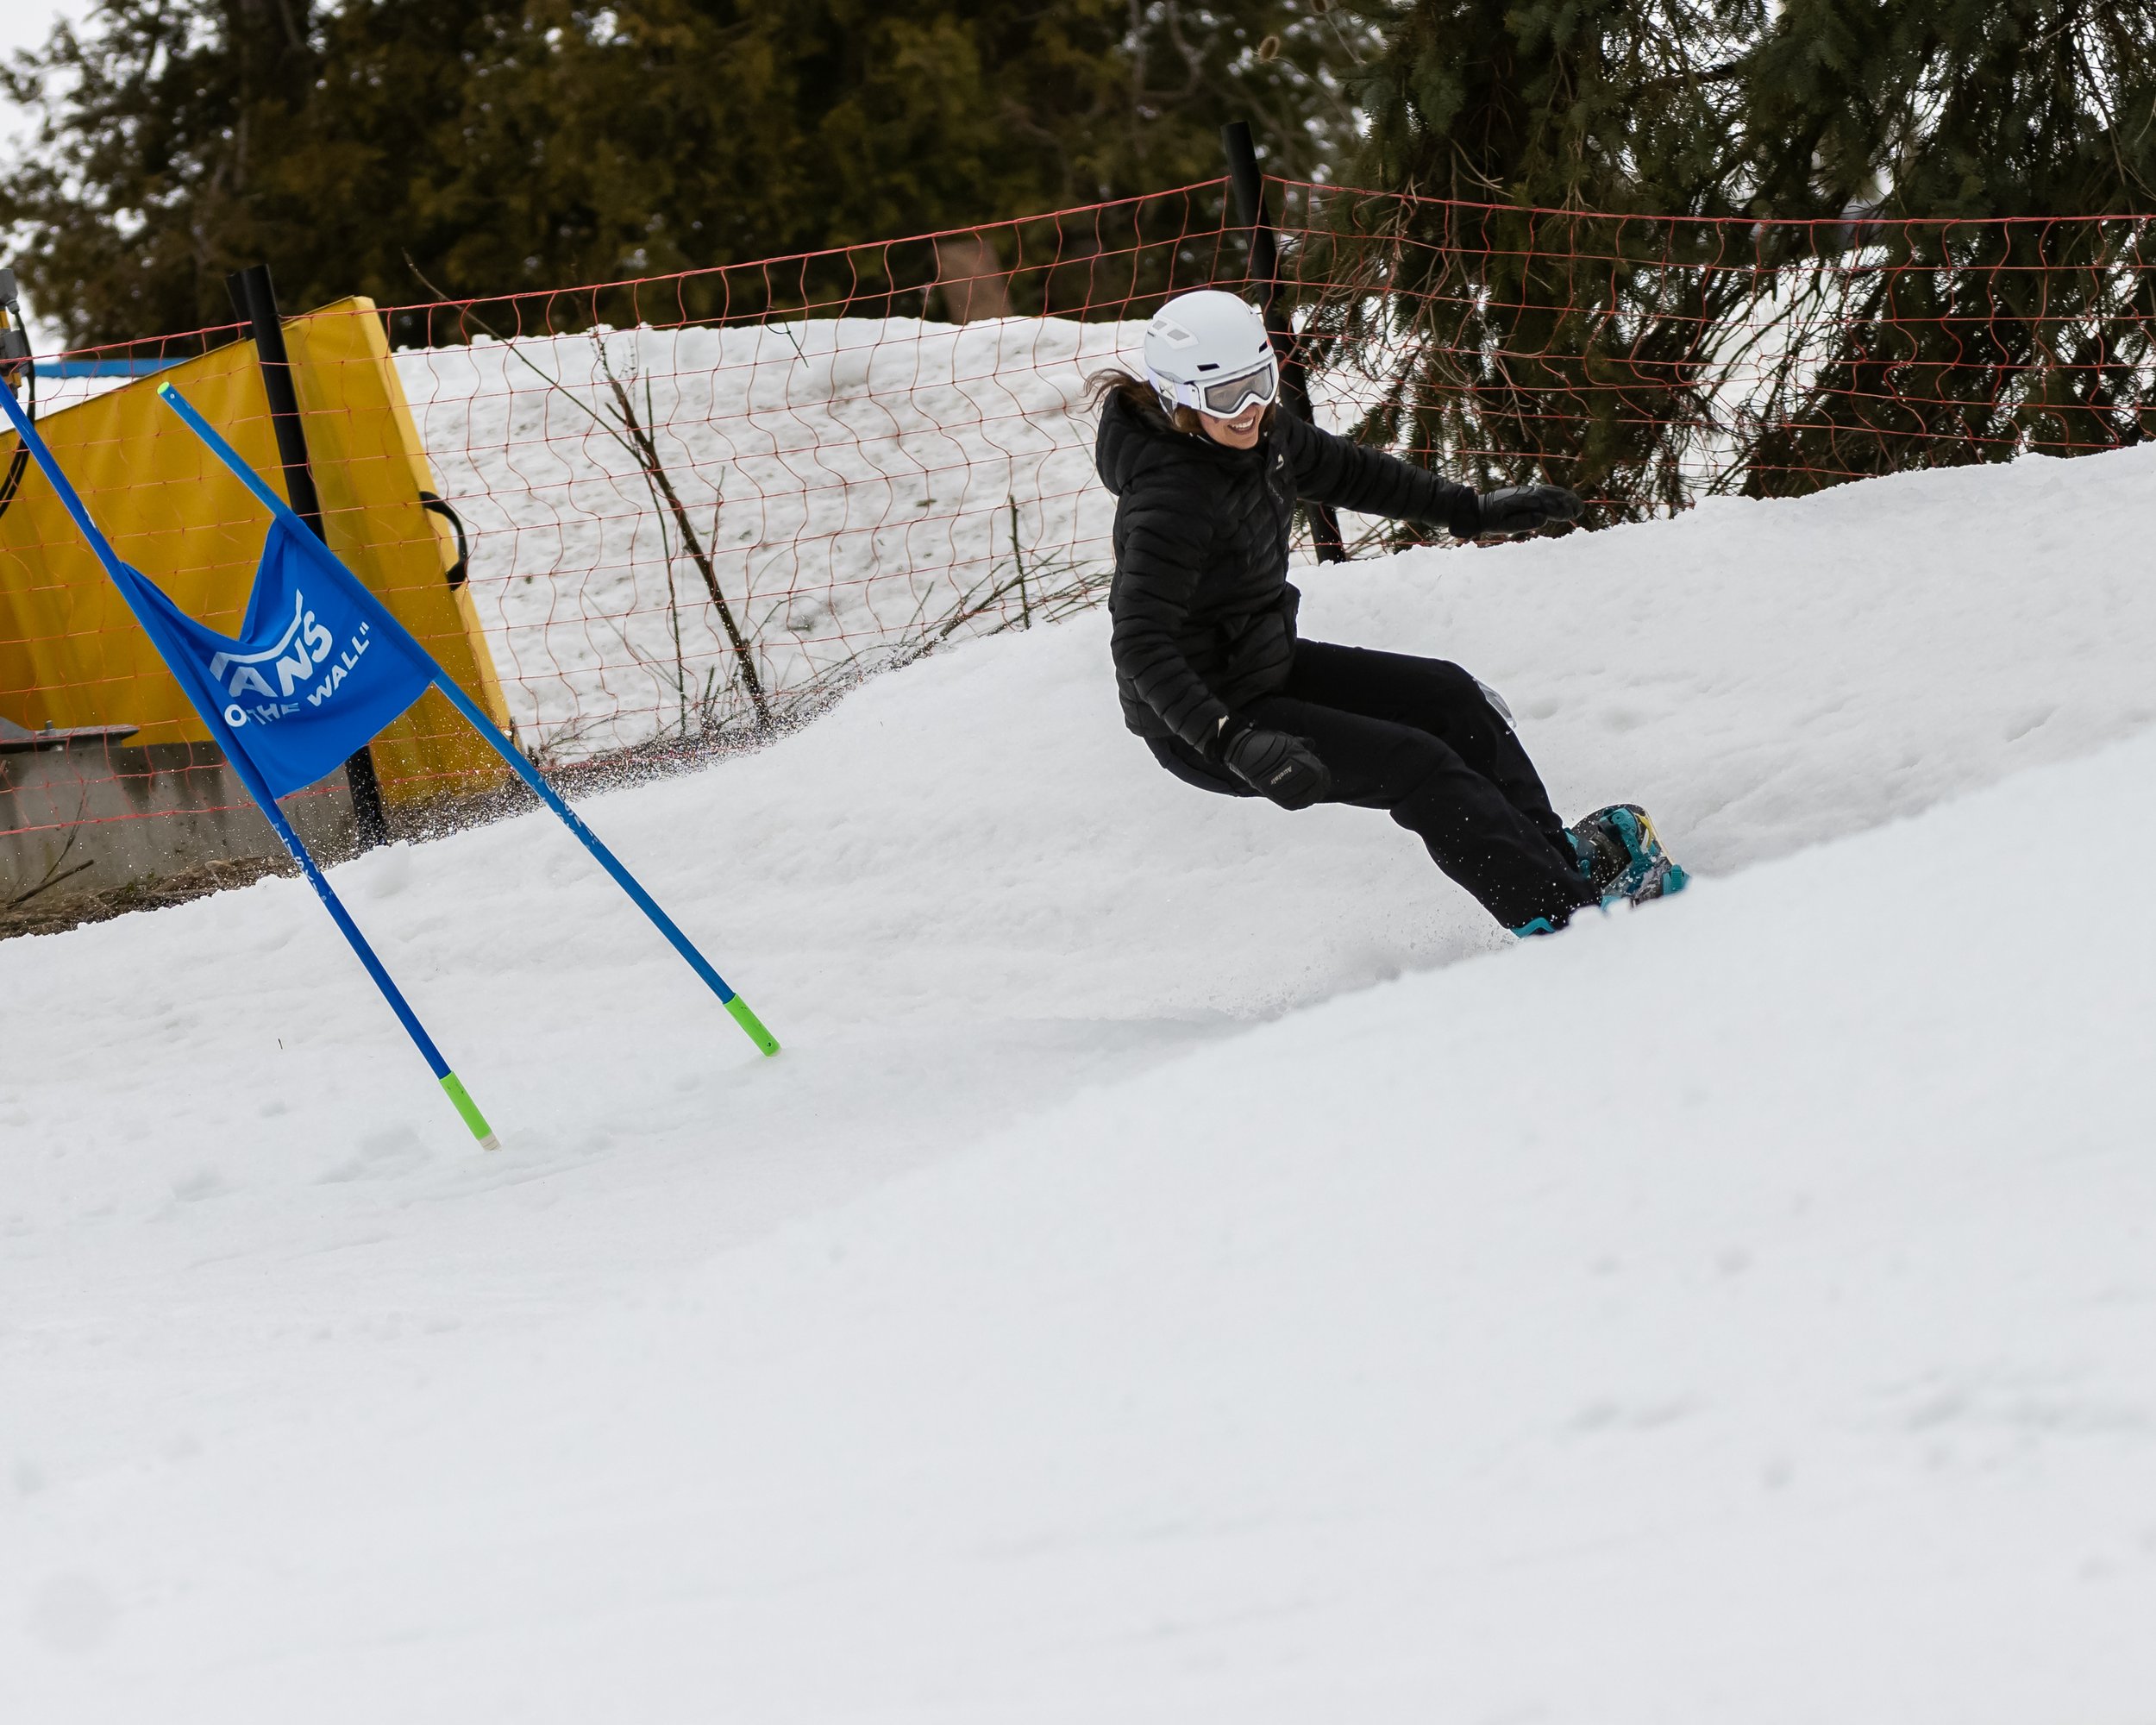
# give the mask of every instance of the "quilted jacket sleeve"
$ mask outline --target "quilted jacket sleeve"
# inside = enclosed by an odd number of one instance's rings
[[[1385,452],[1373,450],[1282,413],[1277,422],[1294,470],[1298,497],[1364,514],[1442,524],[1456,537],[1474,537],[1479,530],[1480,514],[1476,492]]]
[[[1202,751],[1208,748],[1227,712],[1189,663],[1179,640],[1187,631],[1188,612],[1210,548],[1213,528],[1209,510],[1190,507],[1190,485],[1176,483],[1173,462],[1161,462],[1134,478],[1120,500],[1120,555],[1112,607],[1112,651],[1118,673],[1184,742]]]

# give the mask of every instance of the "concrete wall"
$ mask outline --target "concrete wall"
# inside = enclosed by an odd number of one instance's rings
[[[251,856],[283,856],[284,849],[213,744],[181,743],[128,747],[94,737],[52,744],[22,741],[20,733],[0,744],[0,906],[10,905],[39,888],[66,892],[108,888],[207,861]],[[283,807],[305,844],[325,862],[348,853],[353,844],[349,797],[339,774],[323,788],[289,799]]]

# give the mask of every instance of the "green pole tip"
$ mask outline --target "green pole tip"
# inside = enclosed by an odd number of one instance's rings
[[[443,1074],[440,1081],[443,1089],[483,1150],[493,1151],[500,1148],[499,1142],[483,1115],[454,1072]]]
[[[741,996],[736,994],[725,1001],[726,1009],[766,1057],[776,1056],[781,1046]]]

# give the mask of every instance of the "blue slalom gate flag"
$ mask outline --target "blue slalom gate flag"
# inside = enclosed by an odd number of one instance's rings
[[[243,622],[236,637],[227,637],[185,616],[154,583],[123,565],[112,576],[173,673],[229,753],[246,755],[274,798],[287,795],[329,775],[417,701],[439,674],[430,656],[298,518],[285,512],[273,518]]]
[[[271,524],[240,634],[229,638],[185,616],[155,584],[121,561],[10,392],[0,388],[0,406],[240,776],[475,1138],[487,1149],[498,1147],[491,1128],[278,806],[277,799],[320,780],[407,710],[431,686],[436,687],[601,864],[714,994],[737,1024],[766,1056],[778,1053],[779,1043],[682,932],[473,700],[191,405],[166,383],[157,393],[270,513]]]

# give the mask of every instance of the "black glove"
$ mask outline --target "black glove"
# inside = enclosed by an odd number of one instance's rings
[[[1307,739],[1256,726],[1248,718],[1230,718],[1216,737],[1214,756],[1252,788],[1283,808],[1300,811],[1323,799],[1332,789],[1331,774]]]
[[[1484,535],[1507,535],[1532,531],[1552,522],[1569,522],[1578,518],[1583,506],[1578,495],[1567,488],[1544,484],[1503,487],[1478,497],[1478,533]]]

